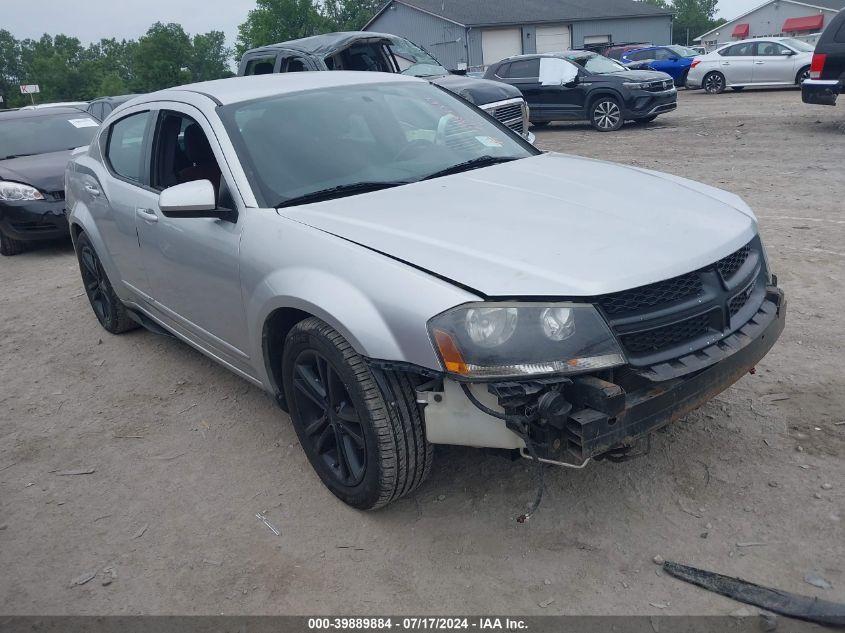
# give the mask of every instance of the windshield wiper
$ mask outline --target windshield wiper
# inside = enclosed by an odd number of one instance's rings
[[[278,209],[288,207],[340,198],[353,195],[377,191],[412,183],[404,181],[383,182],[362,182],[347,184],[313,192],[285,200],[274,206]]]
[[[429,180],[460,173],[497,164],[519,160],[519,158],[513,157],[494,157],[489,155],[485,155],[480,157],[476,158],[460,163],[426,176],[423,180]]]

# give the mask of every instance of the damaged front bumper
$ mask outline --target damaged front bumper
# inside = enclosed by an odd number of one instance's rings
[[[741,328],[712,346],[660,365],[644,368],[626,367],[596,375],[584,375],[568,378],[506,383],[461,385],[446,378],[438,390],[429,383],[418,388],[418,402],[423,405],[427,437],[430,442],[507,449],[523,449],[529,441],[541,459],[568,464],[581,464],[590,458],[613,454],[662,427],[681,418],[725,390],[754,368],[777,341],[785,325],[786,305],[783,292],[775,286],[768,286],[765,298],[755,315]],[[502,416],[494,417],[482,411],[479,404]],[[543,397],[551,392],[555,399]]]

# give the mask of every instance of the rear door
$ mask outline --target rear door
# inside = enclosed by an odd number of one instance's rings
[[[117,268],[121,281],[140,298],[149,299],[150,289],[139,244],[137,230],[136,211],[150,194],[148,177],[149,151],[153,113],[148,107],[138,106],[116,121],[112,122],[101,138],[106,174],[85,175],[84,193],[111,260]]]
[[[754,61],[752,80],[755,83],[773,83],[790,84],[794,83],[796,74],[793,51],[777,42],[771,41],[759,41],[757,45]]]
[[[545,120],[547,106],[543,103],[543,94],[541,90],[539,77],[540,71],[540,58],[534,58],[518,59],[503,63],[497,68],[495,76],[516,87],[521,91],[533,114],[532,120],[540,121]]]
[[[729,85],[744,84],[751,84],[752,80],[756,47],[754,42],[742,42],[731,46],[719,52],[718,69],[725,77]]]

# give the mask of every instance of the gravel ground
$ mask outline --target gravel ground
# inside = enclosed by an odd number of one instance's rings
[[[100,329],[85,298],[70,246],[46,246],[0,263],[0,610],[8,614],[308,614],[312,613],[727,614],[741,605],[665,576],[651,560],[657,555],[801,593],[845,602],[845,373],[842,368],[845,298],[841,293],[845,251],[845,109],[803,106],[797,91],[746,91],[718,96],[681,92],[679,109],[647,127],[628,126],[617,134],[599,134],[580,124],[554,126],[537,132],[539,147],[668,171],[740,193],[758,213],[772,264],[789,296],[789,323],[780,342],[756,372],[683,421],[655,436],[650,455],[626,464],[594,464],[581,471],[548,470],[548,494],[539,513],[525,526],[513,522],[535,492],[527,463],[508,461],[467,448],[438,447],[433,476],[415,495],[377,513],[362,514],[337,502],[312,473],[288,420],[267,396],[178,341],[140,331],[114,338]],[[809,572],[827,579],[833,588],[819,589],[804,582]],[[255,516],[261,511],[282,534],[277,536]]]

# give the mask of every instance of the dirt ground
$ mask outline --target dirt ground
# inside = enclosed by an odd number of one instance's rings
[[[101,331],[84,296],[71,247],[51,245],[0,262],[0,612],[7,614],[367,614],[383,613],[502,614],[728,614],[742,605],[665,576],[651,560],[656,555],[804,594],[845,602],[845,371],[843,367],[845,240],[845,109],[803,106],[798,91],[748,91],[717,96],[682,91],[679,109],[645,128],[630,126],[615,134],[599,134],[582,125],[556,125],[537,132],[540,147],[667,171],[740,193],[758,214],[773,267],[789,297],[788,325],[782,339],[756,372],[683,421],[655,436],[650,455],[626,464],[592,464],[582,471],[548,470],[547,495],[539,513],[525,526],[513,521],[535,493],[527,462],[511,462],[470,449],[438,447],[433,476],[415,495],[377,513],[363,514],[341,504],[322,486],[308,464],[288,420],[268,396],[176,340],[140,331],[116,337]],[[832,589],[815,588],[804,580],[811,572],[831,582]],[[262,512],[281,533],[278,537],[255,515]]]

